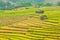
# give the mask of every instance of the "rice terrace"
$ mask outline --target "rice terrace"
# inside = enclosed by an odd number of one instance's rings
[[[15,0],[11,1],[13,0],[4,0],[6,1],[2,0],[0,2],[0,40],[60,40],[60,2],[56,0],[51,1],[53,0],[46,1],[48,0],[43,1],[41,0],[36,1],[38,0],[32,0],[34,1],[30,0],[31,1],[27,0],[23,1],[25,0],[21,1],[23,0],[17,0],[19,1]],[[52,3],[47,3],[50,2]]]

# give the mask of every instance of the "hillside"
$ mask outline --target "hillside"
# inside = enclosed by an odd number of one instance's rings
[[[44,8],[45,13],[44,13],[48,18],[49,19],[42,20],[40,19],[41,15],[42,14],[38,15],[35,13],[36,9],[37,8],[33,8],[22,10],[7,10],[3,11],[5,10],[0,10],[0,40],[60,40],[60,7],[54,7],[56,6],[52,7],[42,7],[43,10]],[[40,7],[40,9],[41,9],[41,8]]]

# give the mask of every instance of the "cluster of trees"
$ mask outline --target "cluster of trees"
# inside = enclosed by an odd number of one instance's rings
[[[0,6],[0,8],[1,10],[12,9],[23,7],[32,6],[32,4],[28,3],[23,3],[19,5],[11,5],[10,3],[6,3],[5,5],[5,3],[1,3]]]
[[[46,6],[60,6],[60,2],[58,2],[54,4],[52,3],[47,3]]]
[[[60,6],[60,2],[59,3],[58,1],[57,6]]]
[[[38,6],[60,6],[60,2],[54,3],[56,4],[52,3],[46,2],[48,3],[39,3],[35,5]]]
[[[58,2],[55,4],[47,2],[45,4],[44,0],[11,0],[4,2],[0,0],[0,10],[6,10],[7,9],[8,10],[17,8],[24,7],[34,6],[38,7],[43,6],[52,6],[57,5],[55,6],[60,6],[60,2]]]
[[[7,9],[8,10],[18,8],[23,7],[27,7],[32,6],[32,2],[34,1],[30,0],[29,1],[27,0],[9,0],[5,2],[1,0],[0,1],[0,10],[6,10]]]

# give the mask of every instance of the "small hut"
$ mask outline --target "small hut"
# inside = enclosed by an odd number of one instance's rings
[[[39,17],[41,18],[39,19],[43,20],[48,19],[46,15],[43,15]]]

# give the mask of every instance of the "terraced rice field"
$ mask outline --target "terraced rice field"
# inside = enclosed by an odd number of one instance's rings
[[[6,14],[5,16],[1,16],[0,19],[1,23],[0,30],[0,40],[60,40],[60,18],[59,20],[60,16],[59,17],[60,12],[58,11],[46,11],[45,14],[46,15],[48,16],[48,19],[44,20],[45,21],[40,20],[39,16],[33,14],[33,15],[30,14],[21,16],[17,14],[19,16],[12,16],[6,17]],[[35,11],[31,12],[34,13],[34,12]],[[56,17],[57,15],[57,19]],[[49,14],[48,15],[48,13],[49,13]],[[3,18],[2,19],[2,17],[3,17]]]

